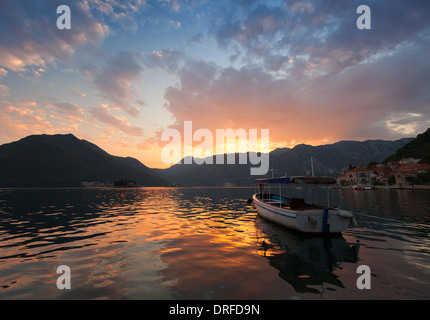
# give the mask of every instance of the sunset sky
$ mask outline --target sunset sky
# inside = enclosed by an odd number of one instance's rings
[[[160,137],[164,129],[173,128],[183,131],[184,121],[192,121],[193,129],[206,128],[215,135],[216,129],[270,129],[270,149],[295,146],[300,143],[315,145],[333,143],[341,140],[394,139],[415,136],[430,127],[430,1],[384,1],[322,0],[318,1],[200,0],[72,0],[35,0],[31,1],[1,0],[0,5],[0,144],[15,141],[32,134],[70,133],[96,144],[113,155],[135,157],[147,166],[161,168],[167,166],[159,159],[164,145]],[[371,10],[371,30],[359,30],[356,25],[358,5],[367,4]],[[71,8],[71,30],[57,30],[57,7],[63,4]]]

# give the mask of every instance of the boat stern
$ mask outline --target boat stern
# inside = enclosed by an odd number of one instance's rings
[[[321,210],[316,211],[304,212],[297,216],[297,225],[299,230],[303,232],[317,234],[327,234],[340,233],[348,227],[350,222],[355,226],[357,226],[354,216],[351,212],[341,210],[331,209],[325,209],[322,214]]]

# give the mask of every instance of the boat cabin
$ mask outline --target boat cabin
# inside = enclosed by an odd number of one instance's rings
[[[311,177],[306,176],[302,177],[295,177],[289,178],[285,177],[279,178],[257,179],[255,180],[258,186],[257,198],[265,203],[277,206],[287,209],[297,211],[313,210],[318,209],[323,209],[329,206],[329,196],[327,196],[327,206],[324,206],[316,204],[316,191],[317,185],[326,185],[335,184],[336,182],[335,178],[327,177]],[[284,185],[295,188],[299,190],[303,189],[302,185],[314,185],[315,192],[314,193],[314,201],[311,203],[305,201],[305,193],[303,190],[303,196],[287,196],[285,190],[282,196],[282,186]]]

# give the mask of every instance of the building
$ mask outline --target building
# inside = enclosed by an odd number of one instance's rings
[[[350,177],[350,181],[354,184],[361,185],[370,185],[372,184],[372,180],[374,176],[373,170],[370,168],[366,168],[358,167],[348,171],[348,176]]]
[[[430,165],[422,163],[416,163],[412,164],[402,164],[397,167],[393,172],[392,174],[394,175],[395,179],[395,183],[397,187],[409,186],[414,183],[412,179],[418,175],[418,174],[423,173],[430,170]]]
[[[380,185],[394,185],[397,187],[404,187],[414,184],[414,179],[420,174],[430,171],[430,165],[422,163],[418,163],[420,159],[407,158],[409,159],[403,159],[397,162],[390,162],[385,165],[380,164],[370,167],[364,165],[360,165],[338,176],[337,180],[339,185],[357,185],[361,186]]]

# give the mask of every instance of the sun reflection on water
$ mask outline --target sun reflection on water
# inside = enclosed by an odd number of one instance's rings
[[[411,269],[417,279],[412,287],[402,284],[404,294],[424,298],[429,296],[418,284],[427,277],[429,251],[424,244],[429,242],[427,223],[405,225],[401,220],[386,222],[359,216],[361,227],[347,230],[342,238],[311,238],[291,232],[257,217],[255,208],[246,201],[252,193],[252,188],[156,188],[124,189],[107,188],[102,189],[0,190],[0,213],[2,218],[0,228],[0,294],[7,299],[242,299],[305,299],[346,297],[361,298],[366,296],[355,288],[355,269],[360,261],[379,268],[384,266],[378,259],[392,259],[393,252],[401,253],[403,258],[395,263],[404,273]],[[72,273],[72,291],[61,291],[56,288],[56,267],[62,264],[70,266]],[[389,273],[380,287],[390,289],[394,286]],[[360,204],[349,192],[342,199],[351,205]],[[375,296],[386,291],[372,291]],[[375,212],[376,201],[370,212]]]

